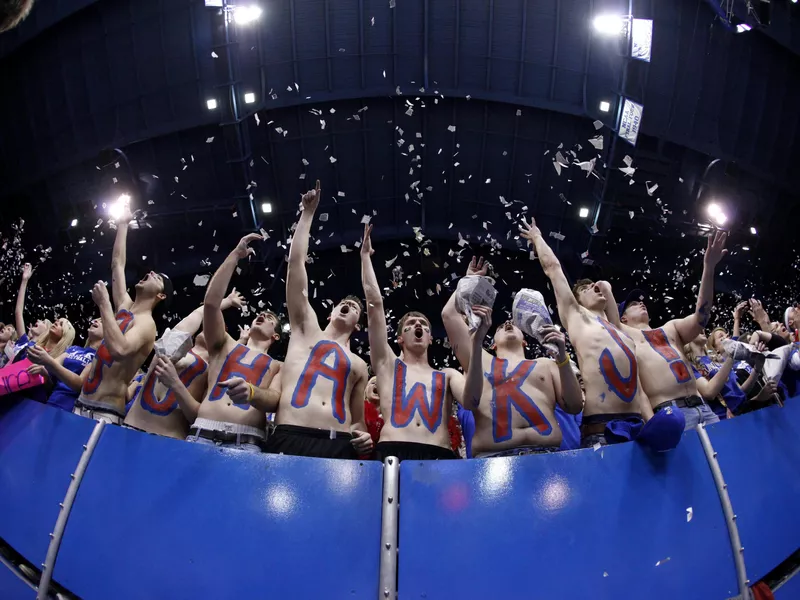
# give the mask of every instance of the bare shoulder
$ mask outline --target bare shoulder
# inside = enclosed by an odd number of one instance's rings
[[[352,368],[362,375],[366,375],[368,373],[368,369],[366,361],[351,351],[348,351],[351,361]]]
[[[273,373],[273,374],[277,374],[282,368],[284,362],[273,359],[272,360],[270,364],[269,371]]]
[[[463,374],[459,371],[453,368],[446,368],[441,370],[446,376],[449,380],[462,378]]]

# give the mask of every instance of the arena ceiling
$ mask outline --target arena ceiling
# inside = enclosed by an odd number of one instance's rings
[[[720,285],[725,292],[760,293],[792,264],[799,199],[800,11],[787,0],[774,0],[772,25],[739,35],[723,25],[711,1],[632,1],[632,15],[653,20],[652,62],[625,59],[619,38],[599,36],[590,25],[595,14],[629,14],[627,0],[260,0],[262,18],[247,26],[231,25],[227,44],[222,13],[198,0],[41,0],[21,27],[0,36],[0,182],[6,236],[19,217],[26,220],[20,244],[41,266],[41,307],[59,303],[107,275],[112,237],[104,206],[126,191],[146,215],[131,236],[130,275],[155,267],[181,278],[187,305],[203,298],[194,276],[212,271],[243,232],[264,228],[271,235],[246,273],[274,304],[281,305],[283,260],[300,193],[321,179],[324,193],[313,249],[321,298],[337,298],[359,285],[356,252],[364,215],[371,217],[383,261],[397,256],[408,284],[401,303],[423,302],[438,308],[452,274],[464,271],[455,252],[502,252],[512,269],[508,288],[546,285],[514,235],[520,216],[535,215],[573,279],[583,275],[610,278],[622,287],[641,282],[660,293],[690,291],[699,273],[703,207],[713,198],[726,204],[733,240]],[[614,115],[622,94],[645,105],[642,128],[636,148],[614,137]],[[11,299],[17,283],[6,277],[4,300]],[[21,259],[17,250],[4,258],[6,266]],[[601,100],[612,104],[608,114],[598,110]],[[245,92],[256,96],[253,104],[243,103]],[[234,112],[229,91],[240,103]]]

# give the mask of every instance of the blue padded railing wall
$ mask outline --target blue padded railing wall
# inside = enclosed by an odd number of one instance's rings
[[[398,594],[400,598],[584,598],[723,599],[739,595],[731,546],[718,493],[697,434],[689,431],[676,451],[656,456],[635,444],[546,455],[464,461],[406,462],[400,466]],[[54,580],[82,598],[205,597],[336,598],[383,598],[378,588],[382,470],[381,463],[239,454],[107,426],[94,452],[72,508],[54,570]],[[800,546],[800,401],[796,400],[707,428],[728,486],[751,580],[759,579]],[[27,400],[0,406],[0,537],[33,564],[42,564],[68,482],[95,423]],[[36,593],[0,564],[0,598],[34,598]],[[800,581],[789,580],[775,597],[788,599]]]

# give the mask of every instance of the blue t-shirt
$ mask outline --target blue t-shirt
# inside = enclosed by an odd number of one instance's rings
[[[13,345],[12,356],[11,362],[17,362],[27,357],[27,348],[35,345],[35,342],[30,340],[27,334],[23,334]]]
[[[96,349],[77,346],[71,346],[66,350],[63,366],[68,370],[76,374],[80,375],[87,364],[91,363],[96,353]],[[53,377],[55,384],[47,403],[67,411],[72,411],[79,392],[71,388],[65,383]]]
[[[746,393],[739,387],[735,371],[735,369],[732,369],[721,391],[722,396],[729,409],[734,413],[746,400]],[[722,366],[718,363],[714,362],[709,356],[702,356],[697,359],[708,371],[708,378],[713,378]],[[700,377],[703,375],[693,368],[696,378]]]
[[[580,427],[582,420],[582,412],[575,415],[568,413],[562,409],[560,405],[556,402],[555,411],[556,417],[562,432],[562,441],[560,446],[560,450],[575,450],[581,447],[581,440]]]

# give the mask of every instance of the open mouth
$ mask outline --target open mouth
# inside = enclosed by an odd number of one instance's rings
[[[504,328],[505,331],[509,332],[513,330],[513,324],[509,321],[505,323]]]
[[[348,314],[350,309],[349,306],[345,305],[343,305],[340,310],[341,314],[344,315]]]
[[[417,327],[419,328],[415,328],[414,333],[416,339],[422,339],[424,333],[422,329],[423,328]]]

